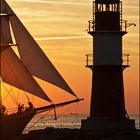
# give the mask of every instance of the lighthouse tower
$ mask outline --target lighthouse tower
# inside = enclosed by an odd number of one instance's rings
[[[134,120],[130,120],[125,108],[124,93],[123,72],[125,68],[129,67],[129,54],[122,54],[122,38],[127,32],[127,27],[136,24],[130,23],[126,23],[128,22],[122,19],[122,2],[119,0],[95,0],[93,3],[93,20],[89,20],[89,27],[88,32],[93,38],[93,54],[87,55],[87,63],[86,67],[90,68],[92,71],[92,92],[91,97],[90,116],[86,120],[82,120],[82,129],[99,131],[100,130],[116,130],[133,129],[135,128],[135,124]],[[91,62],[92,59],[92,64]]]

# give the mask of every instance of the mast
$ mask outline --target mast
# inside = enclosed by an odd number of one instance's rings
[[[41,112],[46,111],[60,107],[62,107],[66,105],[73,104],[71,103],[79,102],[85,99],[82,99],[84,98],[80,99],[77,99],[69,101],[56,104],[54,104],[47,106],[36,108],[35,109],[37,113]]]
[[[0,44],[1,50],[0,54],[1,66],[0,76],[2,77],[2,81],[10,85],[39,97],[50,102],[51,102],[51,100],[45,93],[38,83],[36,81],[33,76],[34,76],[52,84],[66,91],[77,98],[75,94],[51,62],[37,43],[22,23],[10,7],[6,2],[5,0],[0,0],[0,7],[1,5],[0,14],[0,31],[1,29],[0,38]],[[13,45],[16,45],[18,49],[17,48],[20,58],[19,58],[12,48]],[[13,44],[13,38],[18,45],[14,44]],[[13,32],[13,36],[11,35]]]
[[[134,120],[130,120],[127,115],[125,107],[124,92],[123,72],[129,65],[129,54],[123,55],[122,50],[122,38],[127,32],[127,28],[130,24],[126,21],[122,19],[122,2],[119,0],[95,0],[93,3],[93,20],[89,20],[89,28],[88,32],[93,38],[93,55],[87,55],[87,63],[86,67],[90,68],[92,71],[92,92],[91,96],[90,117],[86,120],[82,120],[82,129],[98,131],[110,130],[108,131],[116,130],[135,129],[135,124]],[[91,64],[89,58],[93,59]]]

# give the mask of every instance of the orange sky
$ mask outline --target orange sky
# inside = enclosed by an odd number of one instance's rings
[[[89,106],[91,91],[91,71],[85,67],[86,61],[85,54],[92,53],[92,38],[87,34],[86,30],[88,26],[88,20],[92,19],[92,0],[80,0],[76,1],[70,0],[65,1],[53,0],[49,1],[49,0],[44,1],[42,0],[7,0],[7,1],[30,32],[38,41],[41,47],[73,90],[77,95],[79,97],[84,97],[86,101],[84,101],[78,105],[78,111],[81,113],[89,113]],[[139,102],[138,98],[139,94],[139,37],[138,8],[138,0],[128,1],[130,0],[123,0],[123,18],[138,25],[135,27],[130,27],[128,30],[128,34],[123,37],[124,41],[123,53],[130,53],[130,68],[127,68],[124,72],[125,95],[126,105],[129,114],[134,114],[138,113],[138,106]],[[38,81],[42,84],[41,85],[51,99],[55,102],[62,101],[70,99],[74,98],[65,92],[53,86],[42,81]],[[47,102],[35,99],[36,105],[41,105]],[[2,92],[6,94],[4,88]],[[75,111],[75,109],[72,110]]]

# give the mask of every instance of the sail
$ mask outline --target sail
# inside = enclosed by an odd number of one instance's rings
[[[1,16],[0,19],[0,45],[4,47],[5,46],[9,44],[10,44],[14,43],[12,41],[10,30],[9,19],[8,18],[10,17],[6,16]]]
[[[5,13],[6,9],[5,2],[5,0],[0,0],[0,13]]]
[[[13,51],[11,47],[6,47],[8,48],[0,52],[1,64],[1,73],[2,81],[13,86],[30,93],[41,98],[46,100],[50,102],[52,101],[48,98],[48,97],[40,87],[34,79],[30,73],[26,68],[22,62],[17,56],[14,51]]]
[[[4,0],[0,0],[0,14],[1,12],[0,19],[0,45],[1,47],[9,44],[13,43],[12,40],[10,29],[9,21],[9,17],[10,16],[6,15],[6,12]]]
[[[50,83],[58,87],[59,87],[73,95],[76,96],[74,93],[62,77],[53,65],[48,58],[41,49],[33,38],[20,21],[16,15],[14,15],[10,17],[10,20],[13,31],[15,38],[17,44],[19,44],[19,47],[18,48],[21,59],[32,75],[37,77]],[[14,14],[14,13],[8,5],[7,3],[7,12],[10,14]]]

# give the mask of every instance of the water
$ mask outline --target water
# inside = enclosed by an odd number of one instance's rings
[[[43,115],[36,115],[27,126],[25,129],[24,133],[28,133],[30,130],[45,129],[46,127],[63,128],[69,128],[73,129],[76,128],[80,128],[81,126],[81,120],[84,119],[85,119],[89,116],[85,115],[72,114],[66,115],[58,115],[57,118],[58,116],[57,120],[55,120],[53,115],[47,115],[41,114]],[[139,116],[137,115],[130,115],[131,120],[132,119],[135,119],[136,127],[137,128],[139,128]]]

